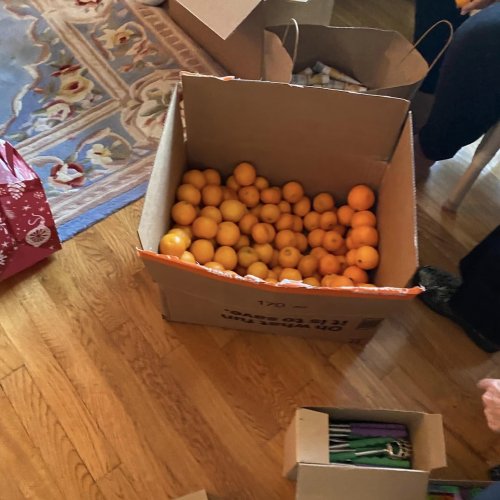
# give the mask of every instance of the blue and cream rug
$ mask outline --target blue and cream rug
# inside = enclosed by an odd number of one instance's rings
[[[221,70],[168,17],[163,9],[145,6],[130,0],[3,0],[0,4],[0,137],[13,143],[42,179],[61,238],[65,240],[142,196],[145,192],[172,86],[177,82],[180,70],[216,74]]]

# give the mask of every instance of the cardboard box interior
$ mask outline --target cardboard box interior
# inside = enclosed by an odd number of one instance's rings
[[[219,78],[183,75],[183,89],[187,141],[184,142],[177,95],[172,100],[147,194],[139,231],[143,250],[157,253],[160,238],[170,226],[169,212],[184,170],[195,167],[215,167],[226,176],[239,161],[249,161],[275,185],[294,179],[300,180],[310,196],[326,190],[342,201],[353,184],[364,182],[378,191],[377,213],[379,220],[381,261],[374,282],[383,287],[397,287],[385,290],[359,289],[355,292],[332,290],[307,290],[290,287],[284,288],[266,284],[253,284],[240,280],[224,278],[204,270],[188,273],[185,264],[163,256],[158,260],[148,256],[146,264],[163,291],[166,316],[177,320],[222,325],[219,312],[211,312],[215,303],[224,304],[228,312],[253,302],[284,302],[280,315],[288,318],[293,314],[312,320],[322,312],[336,318],[341,310],[346,322],[353,318],[368,320],[358,333],[357,338],[366,338],[370,323],[373,329],[387,314],[407,301],[385,300],[391,298],[408,298],[417,291],[403,290],[417,266],[415,199],[412,163],[411,124],[407,115],[408,101],[278,84],[235,80],[224,81]],[[283,325],[273,312],[257,312],[251,304],[252,313],[265,317],[252,317],[254,325],[245,325],[243,317],[234,325],[253,329],[264,320],[274,322],[267,330],[289,332],[291,325]],[[196,312],[185,306],[189,298],[197,301]],[[337,332],[348,328],[334,328]]]
[[[348,498],[359,500],[419,499],[424,498],[430,470],[446,466],[446,459],[441,415],[392,410],[367,410],[332,408],[299,408],[286,433],[285,440],[283,474],[290,479],[297,479],[297,498],[306,499],[339,499]],[[329,463],[328,440],[328,428],[329,418],[341,421],[368,421],[406,424],[408,428],[413,449],[412,470],[392,469],[373,467],[360,467]]]

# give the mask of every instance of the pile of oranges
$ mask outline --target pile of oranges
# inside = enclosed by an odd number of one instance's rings
[[[277,283],[283,280],[293,280],[319,287],[371,286],[368,272],[376,268],[379,262],[377,220],[371,209],[375,203],[375,193],[366,185],[355,185],[348,193],[346,204],[337,207],[331,194],[323,192],[311,198],[306,195],[301,184],[295,181],[288,182],[281,187],[271,186],[266,178],[258,175],[253,165],[244,161],[236,166],[223,186],[220,174],[215,169],[191,170],[185,172],[176,193],[176,201],[171,210],[171,217],[176,225],[160,240],[159,253],[177,257],[183,261],[198,264],[233,275],[253,276],[271,283]]]

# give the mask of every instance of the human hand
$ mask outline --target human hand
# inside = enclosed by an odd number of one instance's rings
[[[477,386],[485,391],[482,397],[484,408],[484,412],[489,428],[495,432],[500,432],[500,379],[482,379]]]
[[[483,9],[496,2],[498,0],[473,0],[468,2],[468,3],[461,7],[461,14],[464,15],[469,14],[471,11]]]

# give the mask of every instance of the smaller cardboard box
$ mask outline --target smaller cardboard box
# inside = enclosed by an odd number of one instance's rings
[[[446,457],[442,419],[441,415],[407,411],[389,410],[369,410],[334,408],[311,407],[298,409],[285,435],[283,475],[290,479],[297,479],[296,500],[391,500],[425,500],[430,471],[446,466]],[[405,424],[408,428],[413,449],[413,469],[409,470],[364,466],[357,466],[334,464],[329,463],[329,432],[328,427],[330,418],[341,421],[367,421]]]
[[[169,15],[178,24],[232,75],[249,79],[260,79],[262,75],[262,65],[264,50],[265,27],[287,23],[292,17],[301,23],[329,25],[334,0],[169,0]]]

